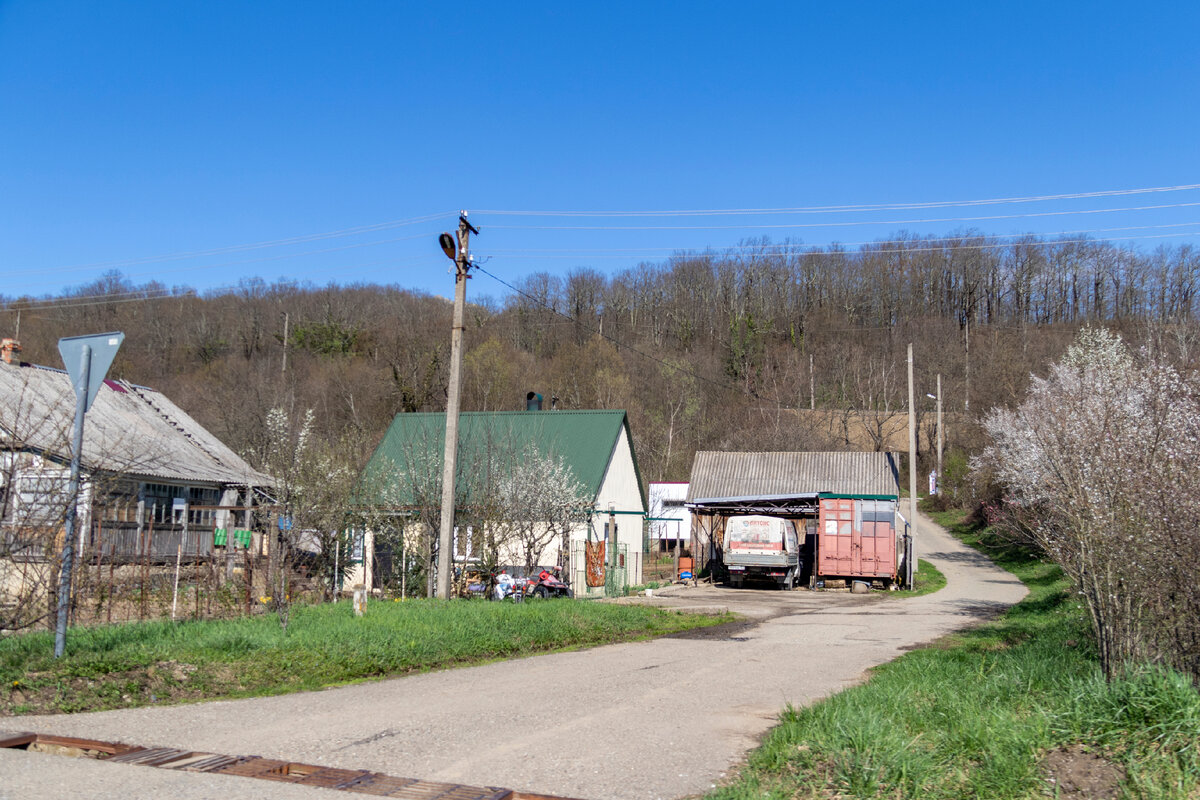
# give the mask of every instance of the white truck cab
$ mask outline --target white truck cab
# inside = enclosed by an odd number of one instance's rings
[[[793,520],[762,515],[729,516],[726,522],[723,553],[730,584],[740,588],[748,577],[776,581],[782,588],[791,589],[802,571],[797,530]]]

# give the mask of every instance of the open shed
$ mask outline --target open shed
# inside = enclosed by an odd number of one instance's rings
[[[903,560],[908,548],[907,522],[898,514],[899,480],[896,454],[876,452],[734,452],[700,451],[695,455],[686,502],[692,513],[692,548],[699,570],[707,569],[715,578],[724,580],[724,533],[729,517],[756,514],[792,519],[803,538],[804,577],[811,583],[834,578],[861,579],[883,583],[897,582],[904,573]]]

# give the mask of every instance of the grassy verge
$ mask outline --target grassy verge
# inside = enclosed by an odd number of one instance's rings
[[[931,563],[922,559],[918,559],[917,570],[913,577],[914,588],[910,590],[901,590],[888,594],[889,597],[914,597],[933,593],[945,587],[946,581],[944,574]]]
[[[71,631],[65,658],[52,659],[53,634],[37,633],[0,640],[0,715],[81,711],[192,700],[272,694],[314,689],[365,679],[661,635],[685,629],[726,622],[728,618],[685,615],[646,607],[567,601],[517,604],[457,601],[414,601],[371,604],[365,617],[355,618],[348,603],[295,608],[286,636],[273,615],[224,621],[139,623]]]
[[[965,525],[959,513],[934,515],[961,538],[989,554],[1028,585],[1031,594],[998,621],[951,637],[876,669],[870,681],[806,709],[789,710],[733,783],[712,793],[710,798],[1012,798],[1104,796],[1194,798],[1200,778],[1200,696],[1184,677],[1150,667],[1107,685],[1098,667],[1084,612],[1070,594],[1057,568],[979,528]]]

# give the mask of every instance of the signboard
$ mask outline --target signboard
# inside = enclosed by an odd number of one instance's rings
[[[59,340],[58,347],[65,367],[71,379],[77,397],[86,396],[85,412],[89,410],[124,338],[124,332],[111,332],[99,334],[63,338]],[[86,366],[83,359],[86,353],[89,362]]]

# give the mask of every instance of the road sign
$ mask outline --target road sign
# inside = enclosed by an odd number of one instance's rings
[[[89,410],[124,338],[123,332],[111,332],[99,334],[63,338],[59,340],[59,351],[72,382],[77,398],[84,394],[86,398],[85,411]],[[82,360],[85,348],[89,348],[90,358],[90,367],[84,370]],[[86,386],[84,376],[86,371]]]

